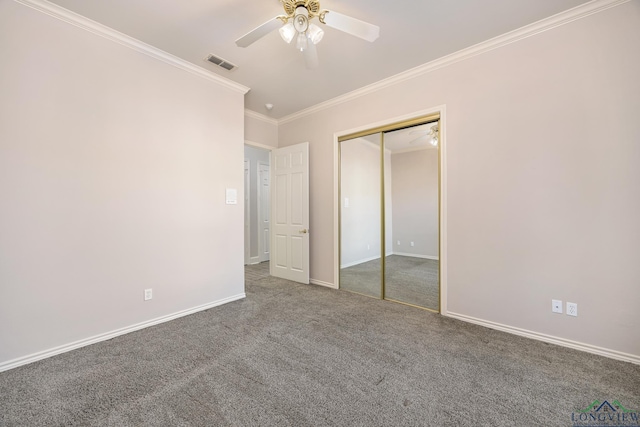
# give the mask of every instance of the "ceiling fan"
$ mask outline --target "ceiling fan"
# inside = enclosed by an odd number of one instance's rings
[[[319,0],[280,0],[283,6],[285,14],[277,16],[268,21],[236,40],[236,45],[245,48],[279,27],[279,33],[285,42],[290,43],[295,39],[295,45],[297,49],[304,53],[307,68],[314,68],[319,64],[315,45],[323,38],[324,32],[320,27],[311,21],[316,17],[320,23],[371,42],[375,41],[379,35],[379,27],[351,17],[333,11],[321,10]]]
[[[422,129],[413,131],[409,133],[410,135],[414,134],[421,135],[416,138],[408,142],[412,145],[418,143],[422,143],[428,141],[432,146],[436,147],[438,144],[438,134],[439,130],[437,122],[436,124],[432,126],[427,130]]]

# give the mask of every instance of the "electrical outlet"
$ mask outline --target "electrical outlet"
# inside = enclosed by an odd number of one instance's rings
[[[152,298],[152,289],[145,289],[144,292],[144,299],[145,301],[153,299]]]
[[[562,301],[558,300],[552,300],[552,312],[562,314],[563,312],[562,305]]]
[[[398,241],[397,239],[397,245],[399,246],[401,244],[399,239]]]
[[[572,316],[577,316],[578,314],[578,312],[577,303],[566,302],[566,314]]]
[[[413,241],[411,241],[410,244],[411,247],[414,247],[415,246]]]
[[[370,250],[370,245],[367,245],[367,250]]]

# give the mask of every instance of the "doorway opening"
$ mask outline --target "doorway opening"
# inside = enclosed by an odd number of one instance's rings
[[[244,181],[245,194],[244,198],[245,206],[245,265],[254,264],[270,261],[270,230],[271,226],[270,179],[270,150],[246,144],[244,150]]]
[[[441,312],[441,268],[440,264],[441,242],[440,236],[441,210],[441,121],[438,113],[338,137],[338,198],[339,288],[373,297],[399,302],[436,312]]]

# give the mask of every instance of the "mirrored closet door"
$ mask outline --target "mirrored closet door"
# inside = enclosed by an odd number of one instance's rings
[[[439,118],[432,116],[345,137],[339,139],[340,160],[339,179],[340,213],[340,289],[438,311],[440,307],[439,258]]]
[[[340,227],[341,233],[340,268],[340,287],[357,293],[382,298],[382,266],[380,255],[382,250],[381,241],[382,232],[381,223],[381,206],[382,202],[381,181],[381,141],[379,133],[346,140],[340,143],[340,184],[341,204]]]

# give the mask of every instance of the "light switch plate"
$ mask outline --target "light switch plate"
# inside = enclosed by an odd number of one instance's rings
[[[230,188],[226,188],[226,204],[230,205],[234,205],[238,203],[237,200],[237,189]]]

